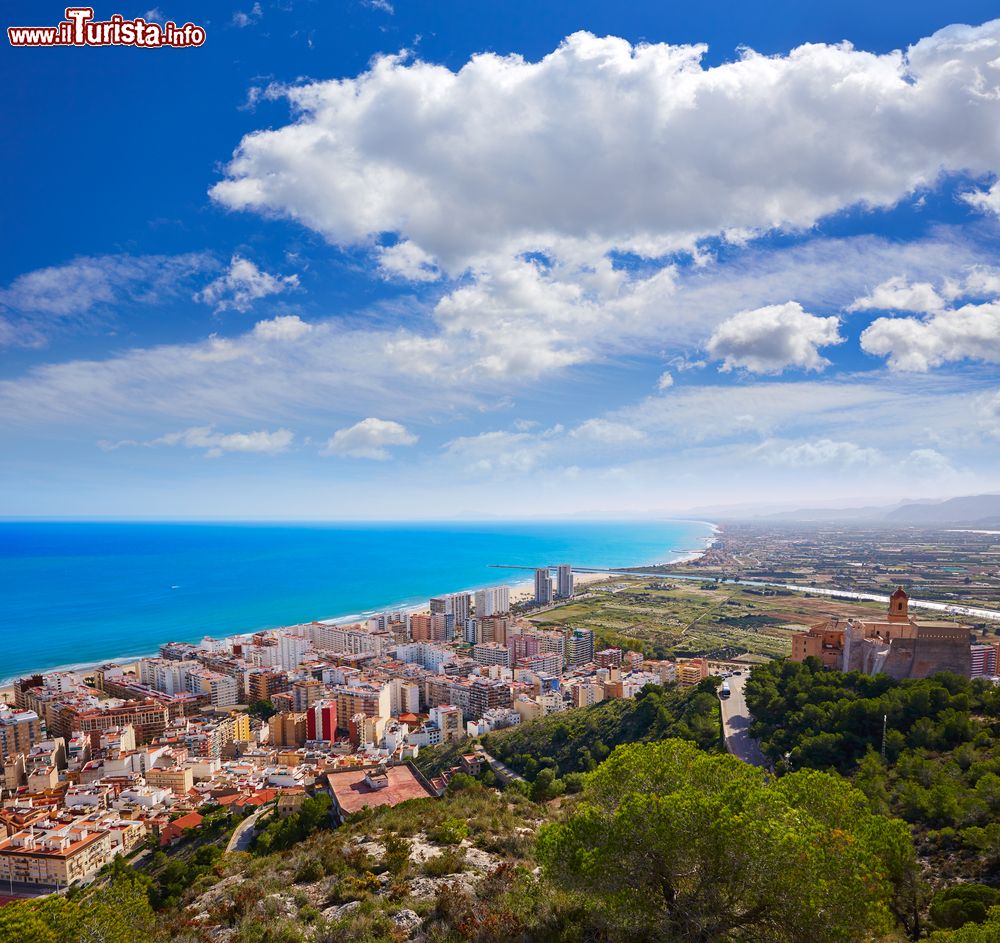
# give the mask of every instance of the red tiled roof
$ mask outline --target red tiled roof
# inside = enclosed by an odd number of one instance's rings
[[[203,816],[196,812],[191,812],[171,822],[170,825],[176,828],[182,829],[200,826],[203,820]]]

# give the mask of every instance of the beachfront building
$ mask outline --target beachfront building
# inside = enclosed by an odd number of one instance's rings
[[[534,601],[536,605],[545,605],[550,604],[553,600],[554,595],[552,578],[548,567],[535,569],[534,584]]]
[[[567,599],[572,597],[574,593],[574,579],[571,565],[567,564],[557,566],[556,590],[555,594],[557,598]]]
[[[510,589],[506,586],[498,586],[476,591],[475,596],[475,612],[478,619],[509,613],[510,605]]]
[[[450,641],[463,630],[466,623],[470,619],[472,599],[471,595],[467,593],[460,593],[431,598],[429,604],[431,616],[444,616],[444,633],[443,638],[435,634],[433,638]]]

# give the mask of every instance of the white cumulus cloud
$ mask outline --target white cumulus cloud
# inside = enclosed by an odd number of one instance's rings
[[[742,368],[754,373],[777,374],[790,367],[811,370],[822,370],[829,362],[819,354],[818,348],[843,342],[837,317],[820,317],[807,313],[798,302],[790,302],[737,313],[717,327],[706,345],[706,350],[713,358],[723,360],[722,370]]]
[[[325,455],[340,455],[350,457],[383,461],[390,457],[389,447],[413,446],[419,439],[398,422],[369,417],[349,427],[338,430],[330,437],[321,453]]]
[[[286,276],[273,275],[259,269],[255,263],[238,255],[234,255],[226,272],[193,296],[197,300],[213,306],[216,311],[232,309],[242,312],[248,311],[257,300],[299,287],[299,277],[294,274]]]
[[[312,330],[312,325],[295,315],[286,315],[260,321],[254,326],[253,335],[264,340],[285,341],[293,341],[302,338]]]
[[[854,301],[847,309],[851,311],[874,310],[890,310],[925,313],[936,311],[944,307],[944,301],[929,282],[911,283],[901,276],[896,276],[884,282],[868,295]]]
[[[965,192],[962,197],[967,203],[983,212],[1000,215],[1000,181],[996,181],[988,190],[978,190]]]
[[[416,282],[425,281],[434,281],[440,278],[441,274],[435,265],[432,257],[413,242],[407,240],[388,247],[379,248],[378,255],[380,269],[386,277],[394,277]]]
[[[1000,20],[976,27],[950,26],[902,51],[876,55],[845,44],[807,44],[775,57],[745,51],[738,60],[705,68],[703,45],[632,44],[623,39],[577,32],[535,63],[516,55],[476,54],[457,71],[401,55],[383,56],[358,77],[301,84],[285,89],[296,119],[283,127],[248,134],[211,196],[225,207],[291,216],[338,244],[362,243],[386,231],[411,240],[451,273],[483,254],[546,248],[562,256],[617,247],[652,256],[724,231],[746,236],[775,227],[799,229],[849,205],[889,206],[948,170],[985,174],[1000,170],[993,130],[1000,124]]]
[[[861,335],[861,347],[869,354],[887,357],[890,368],[897,370],[924,371],[947,362],[966,360],[977,360],[1000,364],[1000,300],[981,304],[968,304],[953,310],[946,310],[924,317],[877,318]]]
[[[494,431],[484,432],[474,436],[459,437],[447,443],[444,447],[445,457],[449,464],[454,464],[468,473],[479,475],[503,476],[523,474],[531,471],[541,464],[552,449],[551,437],[562,429],[539,433]]]

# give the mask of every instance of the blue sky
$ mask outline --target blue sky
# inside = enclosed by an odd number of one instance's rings
[[[763,507],[935,497],[1000,489],[1000,227],[1000,25],[987,3],[690,4],[314,2],[148,3],[95,11],[205,25],[207,44],[190,50],[2,48],[5,200],[0,259],[0,516],[324,518],[658,514],[753,502]],[[63,8],[34,2],[5,5],[5,26],[56,23]]]

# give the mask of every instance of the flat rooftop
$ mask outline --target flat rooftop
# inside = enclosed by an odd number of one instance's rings
[[[361,769],[339,772],[328,772],[327,778],[339,806],[344,814],[349,814],[366,807],[392,806],[411,799],[424,798],[433,798],[434,794],[428,790],[424,786],[406,765],[389,767],[386,771],[389,785],[376,789],[370,788],[365,781],[366,775],[374,770]]]

